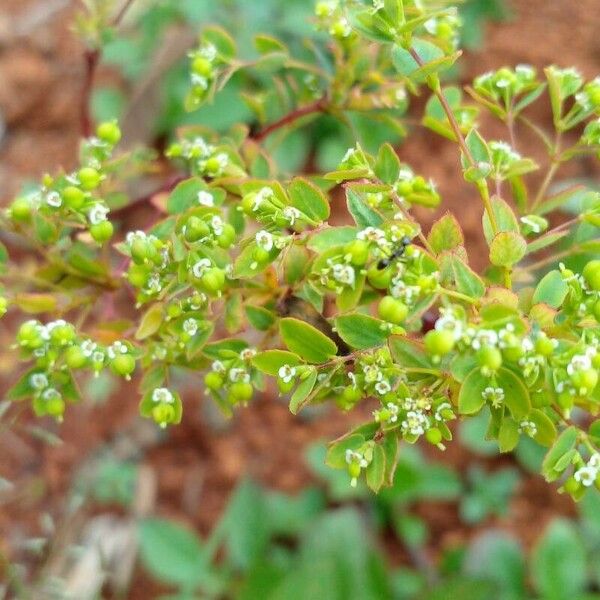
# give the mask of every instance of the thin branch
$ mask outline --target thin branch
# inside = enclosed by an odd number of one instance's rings
[[[135,0],[126,0],[122,7],[113,20],[111,24],[113,27],[117,27],[122,21],[125,15]]]
[[[276,121],[268,125],[264,128],[251,136],[251,139],[257,142],[261,142],[272,133],[277,130],[288,125],[305,116],[315,113],[320,113],[325,112],[327,105],[327,98],[324,96],[314,102],[302,107],[297,108]]]
[[[85,66],[85,73],[81,96],[80,111],[80,126],[82,137],[88,137],[92,134],[93,128],[93,122],[91,114],[91,98],[95,75],[100,59],[100,49],[92,49],[86,50],[84,54]]]

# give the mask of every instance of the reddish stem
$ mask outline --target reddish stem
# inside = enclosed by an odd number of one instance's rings
[[[261,142],[273,132],[285,126],[290,124],[303,117],[315,113],[324,112],[327,107],[327,101],[326,97],[322,97],[314,102],[302,107],[297,108],[276,121],[268,125],[264,128],[251,136],[254,141]]]
[[[93,128],[93,124],[90,107],[92,93],[95,74],[100,58],[100,49],[88,50],[84,53],[85,64],[85,75],[81,97],[80,116],[80,120],[81,132],[83,137],[88,137],[92,134]]]

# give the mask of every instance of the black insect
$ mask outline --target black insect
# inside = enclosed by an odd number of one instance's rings
[[[392,262],[403,255],[406,249],[410,244],[412,239],[407,236],[403,236],[399,243],[399,244],[388,257],[381,259],[377,264],[377,269],[382,270],[389,266]]]

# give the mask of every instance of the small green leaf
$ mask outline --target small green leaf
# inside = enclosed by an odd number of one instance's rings
[[[407,337],[394,335],[390,337],[388,342],[391,354],[395,362],[405,367],[432,369],[433,365],[424,350],[422,345]]]
[[[504,418],[501,423],[498,435],[498,444],[501,452],[511,452],[516,446],[520,438],[518,425],[512,418]]]
[[[437,255],[444,251],[452,250],[457,247],[464,245],[464,238],[462,230],[457,220],[452,214],[448,212],[433,224],[427,238],[430,245]]]
[[[520,261],[525,255],[527,248],[527,243],[523,237],[515,232],[499,232],[494,238],[490,246],[490,260],[494,266],[511,267]]]
[[[36,314],[46,312],[52,312],[56,310],[57,306],[57,297],[51,294],[35,293],[20,293],[15,295],[12,301],[21,311],[31,314]]]
[[[563,470],[557,470],[557,465],[559,465],[563,458],[569,454],[574,448],[576,444],[578,436],[578,430],[573,426],[569,426],[560,434],[545,456],[542,465],[542,472],[546,480],[550,482],[556,480],[561,474]]]
[[[481,298],[485,293],[485,285],[482,279],[455,253],[446,253],[442,256],[444,261],[449,261],[456,289],[460,292],[472,298]]]
[[[292,414],[296,415],[303,406],[303,404],[307,399],[313,390],[317,381],[318,371],[312,366],[308,377],[302,380],[292,395],[290,400],[289,409]]]
[[[569,288],[568,284],[563,278],[561,274],[558,270],[553,270],[548,273],[539,281],[532,298],[532,304],[544,303],[553,308],[558,309],[562,304],[567,295]]]
[[[368,466],[366,470],[366,482],[370,489],[377,493],[383,485],[385,476],[386,466],[386,457],[384,451],[380,444],[375,444],[373,448],[373,455],[371,463]]]
[[[335,321],[335,329],[338,334],[347,344],[353,348],[361,350],[380,346],[384,344],[389,334],[384,322],[380,320],[367,315],[359,314],[352,314],[338,317]]]
[[[520,229],[518,220],[512,208],[501,198],[494,196],[490,201],[498,228],[498,232],[510,232],[519,233]],[[484,211],[482,218],[483,231],[488,245],[492,243],[495,234],[487,211]]]
[[[409,51],[399,46],[394,46],[392,50],[392,58],[394,66],[401,75],[408,77],[414,76],[420,70],[420,66],[413,57]],[[412,48],[419,58],[422,63],[427,64],[438,60],[444,57],[443,51],[437,46],[419,38],[415,38],[412,44]]]
[[[158,331],[163,322],[163,307],[162,303],[155,303],[148,309],[142,318],[139,326],[135,334],[135,338],[138,340],[142,340],[148,338]]]
[[[191,178],[179,183],[170,194],[167,201],[167,211],[171,214],[180,214],[193,207],[199,205],[198,200],[198,192],[208,190],[208,187],[201,178]]]
[[[490,386],[490,379],[482,375],[480,368],[474,368],[467,376],[461,386],[458,399],[458,409],[461,414],[473,414],[479,412],[484,405],[485,401],[483,393],[486,388]]]
[[[331,339],[314,327],[298,319],[288,317],[280,320],[280,333],[282,338],[288,349],[297,354],[309,362],[314,363],[324,363],[337,353],[337,346]]]
[[[292,205],[305,215],[318,224],[328,219],[330,212],[329,204],[325,195],[317,186],[306,180],[298,177],[292,180],[288,187],[288,192]]]
[[[215,25],[210,26],[205,28],[202,33],[202,39],[209,42],[215,46],[220,57],[226,62],[232,61],[236,53],[236,44],[232,37],[223,29]]]
[[[544,446],[550,447],[557,437],[557,430],[555,425],[548,415],[541,410],[537,409],[533,409],[527,419],[534,423],[536,427],[536,432],[534,436],[535,441]]]
[[[280,368],[285,365],[296,366],[303,363],[298,355],[290,352],[275,349],[257,353],[252,359],[252,363],[259,371],[272,376],[277,376]]]
[[[365,228],[370,226],[374,227],[378,227],[383,223],[383,219],[381,215],[366,204],[359,193],[350,187],[346,188],[347,205],[348,209],[358,227]]]
[[[249,323],[256,329],[260,331],[266,331],[274,324],[276,317],[274,313],[262,307],[249,305],[244,307]]]
[[[319,253],[323,252],[331,248],[344,245],[356,239],[357,228],[350,226],[335,227],[327,228],[311,236],[307,243],[307,247],[312,250]]]
[[[328,447],[325,462],[329,467],[338,469],[347,467],[346,456],[346,450],[350,449],[355,451],[365,443],[365,439],[363,435],[357,434],[352,434],[333,441]]]
[[[504,395],[504,403],[509,409],[514,419],[518,421],[526,418],[531,411],[531,407],[529,393],[525,385],[521,379],[511,371],[505,368],[500,368],[495,375],[496,387],[502,388]]]
[[[392,185],[397,182],[400,169],[400,161],[397,154],[389,143],[385,143],[380,147],[374,168],[375,173],[380,180],[387,184]]]

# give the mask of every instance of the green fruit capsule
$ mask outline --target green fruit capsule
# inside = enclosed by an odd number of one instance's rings
[[[361,472],[361,468],[359,463],[357,462],[351,462],[348,466],[348,472],[350,476],[354,479],[359,477]]]
[[[362,395],[361,390],[356,387],[352,386],[346,386],[343,390],[341,395],[341,399],[345,407],[349,408],[353,406],[361,399]]]
[[[425,335],[424,340],[425,348],[430,355],[437,356],[442,356],[448,353],[453,349],[455,342],[454,335],[449,331],[439,330],[431,330]]]
[[[287,381],[287,382],[280,378],[277,378],[277,384],[279,391],[281,394],[285,394],[291,391],[296,383],[294,380]]]
[[[63,399],[60,395],[55,395],[46,401],[45,406],[45,410],[48,415],[52,416],[57,419],[61,420],[65,410],[65,403]]]
[[[378,306],[378,313],[380,318],[390,323],[399,324],[405,320],[408,314],[408,307],[401,301],[391,296],[388,295],[383,297]]]
[[[596,259],[588,262],[584,268],[582,273],[585,280],[591,290],[596,291],[600,291],[600,260]]]
[[[597,300],[594,305],[592,311],[595,319],[600,323],[600,300]]]
[[[70,324],[66,324],[62,325],[58,325],[53,328],[50,333],[50,338],[52,342],[56,344],[61,346],[65,346],[69,344],[75,340],[76,334],[74,327]]]
[[[218,391],[223,386],[224,380],[221,374],[216,372],[212,371],[207,373],[204,378],[204,382],[207,388],[214,391]]]
[[[188,220],[186,224],[184,237],[189,243],[193,243],[204,238],[210,234],[210,228],[206,222],[197,216],[191,216]]]
[[[477,361],[480,366],[491,371],[495,371],[499,369],[502,364],[502,354],[497,348],[487,346],[480,349],[477,353]]]
[[[369,246],[368,242],[361,240],[354,240],[347,245],[345,249],[345,253],[350,255],[350,261],[352,265],[357,266],[361,266],[365,265],[368,260],[369,256]]]
[[[564,483],[563,487],[566,492],[571,495],[576,494],[580,490],[581,486],[580,482],[578,482],[572,475]]]
[[[148,271],[146,267],[139,265],[132,264],[129,268],[127,272],[127,279],[133,286],[137,288],[141,288],[145,286],[148,278]]]
[[[85,201],[85,194],[80,188],[73,186],[69,186],[62,190],[61,194],[64,204],[69,208],[73,210],[79,210],[84,205]]]
[[[594,369],[583,370],[575,371],[570,377],[575,388],[583,394],[588,394],[592,392],[598,383],[598,372]]]
[[[86,191],[92,190],[98,187],[100,183],[101,179],[100,173],[96,169],[89,167],[82,167],[78,172],[77,176],[80,183],[82,189]]]
[[[175,409],[172,404],[166,403],[160,403],[152,408],[152,418],[160,427],[164,427],[175,420]]]
[[[15,222],[20,223],[24,223],[28,222],[31,218],[31,214],[32,214],[30,202],[24,198],[16,198],[12,203],[9,208],[10,214],[10,218]]]
[[[393,277],[393,273],[391,269],[387,268],[383,269],[379,269],[376,265],[372,265],[367,272],[367,278],[369,282],[374,288],[379,289],[387,289],[389,286]]]
[[[540,335],[537,339],[535,343],[535,351],[539,354],[543,356],[550,356],[553,352],[555,348],[554,342],[545,335]]]
[[[26,322],[21,325],[17,334],[17,340],[18,344],[25,348],[34,349],[38,348],[44,345],[44,340],[41,333],[39,325],[37,322],[32,320]]]
[[[228,398],[231,404],[245,403],[249,401],[252,397],[253,393],[253,388],[250,383],[242,382],[237,382],[232,384],[229,388],[228,393]]]
[[[79,369],[86,365],[87,361],[87,358],[79,346],[74,345],[67,349],[64,355],[65,362],[70,369]]]
[[[212,294],[219,292],[225,287],[225,272],[221,269],[217,267],[210,267],[200,279],[200,284],[205,291]]]
[[[129,379],[131,374],[134,372],[136,364],[134,357],[130,354],[118,354],[110,361],[110,367],[113,372]]]
[[[213,65],[208,59],[198,56],[193,59],[191,66],[191,69],[193,73],[201,76],[207,78],[211,76],[213,71]]]
[[[207,159],[205,163],[205,167],[204,169],[206,173],[210,175],[215,175],[221,172],[221,164],[217,157],[212,157]]]
[[[121,138],[121,131],[119,127],[115,121],[111,121],[102,123],[97,127],[96,134],[99,139],[113,146],[119,142]]]
[[[224,249],[227,249],[231,247],[235,239],[236,233],[234,227],[228,223],[223,224],[223,230],[221,234],[216,238],[219,246]]]
[[[442,435],[441,431],[437,428],[433,427],[433,428],[428,429],[425,433],[426,440],[433,445],[437,445],[441,443],[442,439]]]
[[[111,222],[106,220],[95,224],[91,225],[89,230],[92,237],[99,245],[106,242],[112,238],[114,232],[114,228]]]

